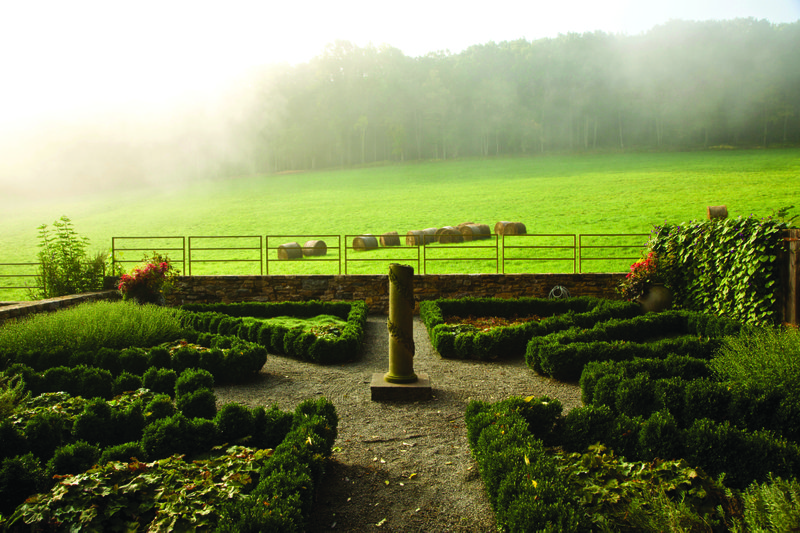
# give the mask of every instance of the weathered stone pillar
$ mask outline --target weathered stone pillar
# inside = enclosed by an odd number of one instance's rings
[[[389,314],[388,318],[389,342],[389,370],[384,377],[385,381],[392,383],[412,383],[418,380],[413,368],[413,362],[415,351],[413,336],[413,313],[414,309],[413,280],[413,267],[394,263],[389,266]]]
[[[413,366],[415,353],[415,346],[413,338],[413,313],[414,309],[413,276],[413,268],[407,265],[391,264],[389,268],[389,314],[387,324],[389,332],[389,371],[385,373],[373,373],[371,384],[371,397],[373,401],[408,401],[431,400],[432,390],[430,379],[426,373],[415,374]]]

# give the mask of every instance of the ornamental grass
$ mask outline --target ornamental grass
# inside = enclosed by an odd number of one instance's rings
[[[49,314],[38,313],[17,321],[9,322],[0,327],[0,354],[22,353],[32,351],[43,351],[48,352],[58,349],[72,352],[83,351],[96,351],[103,347],[120,349],[132,346],[148,347],[181,337],[184,331],[179,318],[182,311],[172,308],[121,301],[102,301],[83,304]]]

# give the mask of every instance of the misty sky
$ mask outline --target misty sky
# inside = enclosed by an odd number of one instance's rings
[[[571,32],[601,31],[635,35],[671,19],[700,20],[752,17],[778,23],[800,20],[800,0],[606,0],[600,3],[595,0],[498,0],[480,4],[451,1],[408,0],[394,3],[357,0],[235,1],[167,0],[127,2],[103,0],[29,1],[0,3],[0,126],[31,124],[38,118],[98,111],[121,104],[153,104],[179,97],[200,96],[254,66],[277,62],[302,63],[322,53],[326,44],[342,38],[360,46],[390,44],[412,57],[446,49],[455,54],[472,44],[519,39],[534,40]]]

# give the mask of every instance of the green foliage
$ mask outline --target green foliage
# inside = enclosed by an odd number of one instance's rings
[[[466,298],[460,299],[443,299],[420,302],[420,316],[425,324],[434,347],[442,357],[448,358],[492,360],[501,357],[523,356],[528,341],[533,338],[576,326],[587,327],[614,317],[630,318],[641,313],[638,304],[586,297],[557,300],[536,298],[503,299],[497,298]],[[448,316],[480,316],[509,318],[533,315],[544,318],[510,326],[492,328],[489,332],[482,332],[467,324],[447,324],[444,319]]]
[[[674,265],[670,285],[673,291],[673,303],[683,308],[707,312],[753,324],[770,324],[776,321],[776,306],[780,284],[777,258],[781,245],[782,232],[788,225],[770,217],[758,219],[752,216],[746,218],[720,219],[676,225],[669,224],[655,228],[651,244],[653,251],[673,257]]]
[[[269,462],[271,453],[267,450],[254,450],[234,447],[211,459],[188,463],[179,457],[169,457],[149,463],[133,462],[112,462],[83,473],[61,479],[50,492],[36,495],[18,507],[8,524],[20,526],[24,523],[33,528],[44,527],[51,523],[59,523],[83,530],[104,531],[122,527],[126,530],[182,531],[206,530],[215,526],[223,503],[241,498],[244,489],[253,483],[253,476]]]
[[[16,408],[19,404],[30,397],[30,392],[25,390],[25,383],[21,375],[8,374],[4,372],[0,372],[0,420],[5,420]]]
[[[119,395],[129,391],[134,391],[142,387],[142,377],[123,371],[120,375],[115,378],[113,384],[113,395]]]
[[[730,492],[700,469],[681,459],[665,460],[650,456],[639,462],[626,460],[602,444],[591,444],[570,453],[571,446],[577,446],[603,434],[620,444],[620,433],[629,432],[642,424],[641,419],[615,418],[607,408],[576,408],[563,418],[564,439],[548,449],[526,429],[527,425],[517,407],[525,401],[518,398],[495,403],[471,402],[467,407],[465,418],[471,451],[477,462],[499,525],[505,531],[530,531],[533,524],[536,530],[559,531],[724,531],[736,502]],[[669,414],[649,424],[643,442],[657,444],[660,437],[675,442],[681,431],[671,422],[671,436],[665,430],[669,425]],[[632,441],[619,448],[632,449],[638,439],[634,433]],[[659,451],[669,451],[661,445]]]
[[[176,409],[170,396],[166,394],[162,393],[154,396],[147,404],[144,410],[144,414],[145,418],[149,423],[155,420],[172,417],[176,413]]]
[[[16,506],[23,502],[28,496],[45,490],[48,486],[48,480],[41,462],[34,454],[29,453],[11,458],[4,458],[0,464],[0,515],[10,515]]]
[[[168,368],[161,368],[151,367],[143,376],[142,381],[144,387],[154,392],[169,395],[171,398],[175,393],[175,387],[178,376],[175,370]]]
[[[6,323],[0,327],[0,353],[14,362],[19,355],[29,352],[53,353],[58,352],[96,352],[102,348],[121,349],[133,346],[149,347],[184,336],[184,330],[180,322],[180,310],[155,306],[140,306],[130,302],[98,301],[84,304],[50,313],[37,313],[15,322]]]
[[[183,394],[176,396],[176,407],[182,414],[188,418],[197,418],[212,419],[217,415],[216,401],[216,397],[212,389],[208,388],[199,388]]]
[[[178,397],[202,388],[212,389],[214,385],[214,378],[212,374],[206,370],[193,368],[189,368],[181,372],[175,383],[175,396]]]
[[[250,347],[244,350],[240,348],[242,341],[259,344],[271,353],[295,357],[322,364],[332,364],[351,360],[360,354],[367,314],[367,307],[363,301],[347,302],[332,302],[311,301],[305,302],[210,304],[192,304],[183,307],[185,325],[198,331],[216,334],[214,348],[220,348],[225,345],[220,342],[230,342],[231,350],[226,357],[248,361],[244,365],[226,360],[223,374],[229,380],[238,380],[259,371],[267,354]],[[318,316],[329,315],[346,322],[343,327],[337,324],[329,327],[319,327]],[[285,325],[287,317],[293,317],[293,324],[307,322],[306,326],[297,326],[290,329]],[[205,358],[210,365],[217,366],[220,362],[210,355]],[[275,322],[270,319],[281,317],[280,321]]]
[[[731,381],[767,390],[779,389],[796,396],[800,396],[800,332],[796,329],[777,327],[751,328],[738,335],[725,337],[716,355],[709,363],[720,380]]]
[[[60,475],[77,474],[86,471],[96,464],[102,452],[98,446],[80,440],[56,449],[54,455],[47,463],[46,470],[50,476]]]
[[[795,479],[786,479],[770,474],[767,480],[760,484],[753,484],[743,491],[742,498],[744,505],[744,530],[753,533],[787,532],[797,530],[800,519],[800,483]]]
[[[110,461],[127,462],[137,462],[137,460],[146,460],[147,456],[145,450],[138,441],[133,442],[128,442],[106,447],[102,452],[98,464],[103,465]]]
[[[214,420],[220,432],[221,438],[226,442],[231,443],[235,443],[247,436],[252,435],[254,428],[254,415],[246,406],[236,403],[229,403],[217,412]]]
[[[652,313],[628,319],[612,319],[597,323],[589,329],[573,328],[529,340],[526,351],[526,361],[533,370],[560,380],[575,381],[579,379],[585,366],[592,361],[620,361],[631,360],[637,357],[648,359],[664,359],[674,354],[702,359],[710,359],[721,341],[717,337],[721,331],[727,334],[738,331],[742,324],[732,320],[687,311],[667,311],[660,313]]]
[[[88,257],[86,250],[89,243],[89,238],[79,236],[68,217],[64,216],[53,223],[53,233],[46,224],[39,226],[39,250],[38,258],[40,263],[39,272],[36,278],[39,289],[31,291],[34,299],[50,298],[98,290],[102,289],[107,257],[106,253],[99,253],[93,258]]]

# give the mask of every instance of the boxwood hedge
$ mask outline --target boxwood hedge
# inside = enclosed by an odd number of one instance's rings
[[[553,300],[538,298],[523,298],[515,299],[481,298],[445,299],[420,302],[420,316],[425,324],[434,348],[444,358],[492,360],[501,357],[523,357],[527,343],[531,338],[548,334],[575,326],[585,328],[612,318],[629,318],[642,314],[639,305],[635,303],[587,297]],[[485,333],[470,325],[444,323],[447,316],[484,316],[510,318],[535,315],[543,319],[505,327],[497,327]]]
[[[185,305],[183,317],[186,325],[198,331],[242,339],[261,345],[273,354],[284,355],[323,364],[333,364],[351,360],[360,354],[368,310],[365,302],[332,302],[311,301],[305,302],[253,303],[249,302],[226,304],[197,304]],[[301,328],[290,329],[276,323],[263,322],[247,323],[246,317],[265,319],[286,316],[309,318],[325,314],[336,316],[348,322],[337,335],[326,335],[318,336]]]
[[[612,319],[597,323],[591,328],[574,327],[531,339],[528,343],[525,356],[527,364],[538,373],[566,381],[578,381],[585,365],[593,361],[621,361],[637,358],[664,359],[672,353],[702,359],[709,359],[717,349],[722,337],[738,332],[743,326],[737,321],[690,311],[667,311],[622,319]]]

